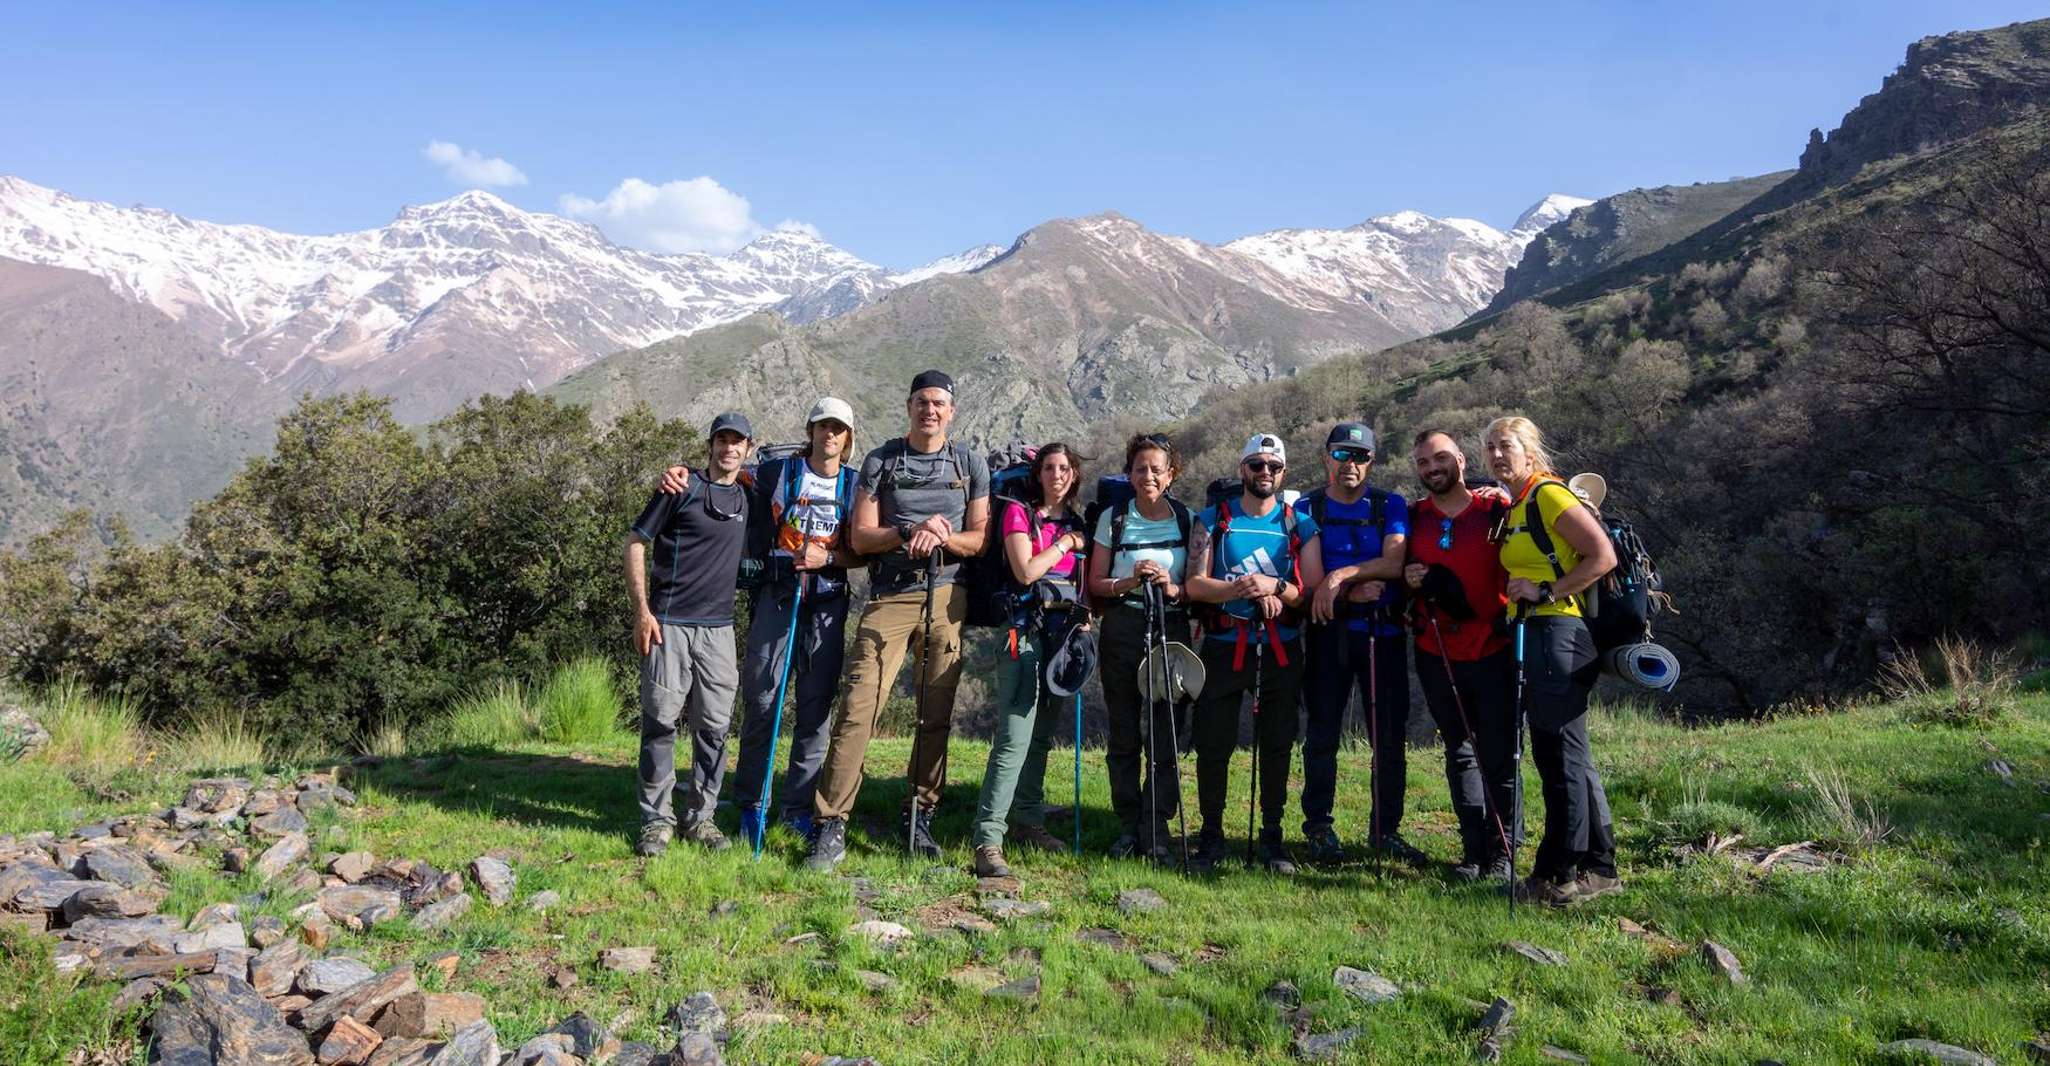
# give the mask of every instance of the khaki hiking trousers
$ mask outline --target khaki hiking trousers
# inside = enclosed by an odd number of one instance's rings
[[[861,616],[840,712],[834,720],[825,765],[818,786],[814,809],[819,818],[848,818],[863,782],[866,751],[895,678],[908,655],[915,664],[922,638],[921,621],[925,594],[922,587],[870,598]],[[923,702],[918,709],[917,758],[908,771],[922,809],[930,811],[937,803],[946,777],[946,752],[951,730],[951,716],[960,674],[962,627],[966,617],[967,596],[951,582],[934,590],[932,645],[927,659]]]

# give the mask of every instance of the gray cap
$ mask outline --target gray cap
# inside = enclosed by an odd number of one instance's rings
[[[1341,422],[1334,426],[1327,436],[1326,447],[1335,447],[1346,446],[1365,449],[1370,452],[1375,450],[1375,437],[1370,427],[1358,422]]]
[[[708,438],[715,438],[722,431],[733,431],[750,440],[754,439],[751,426],[746,416],[738,412],[729,411],[720,413],[712,420]]]

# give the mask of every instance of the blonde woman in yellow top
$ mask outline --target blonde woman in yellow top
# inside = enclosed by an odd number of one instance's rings
[[[1529,878],[1511,888],[1518,896],[1560,906],[1620,890],[1611,813],[1591,751],[1584,715],[1599,667],[1596,647],[1581,612],[1581,595],[1617,564],[1613,548],[1594,515],[1556,475],[1541,432],[1528,418],[1513,416],[1496,419],[1486,430],[1484,444],[1489,467],[1515,500],[1503,517],[1500,553],[1512,613],[1526,629],[1519,642],[1525,683],[1523,709],[1531,729],[1531,753],[1540,775],[1545,810],[1544,830]],[[1533,500],[1543,529],[1535,534],[1530,527]]]

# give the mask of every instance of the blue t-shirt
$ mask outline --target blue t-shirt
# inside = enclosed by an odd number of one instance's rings
[[[1219,507],[1206,508],[1196,518],[1212,538],[1209,576],[1229,581],[1253,573],[1284,578],[1293,583],[1300,583],[1283,514],[1288,506],[1277,499],[1273,508],[1265,516],[1253,517],[1243,513],[1237,500],[1227,500],[1218,506],[1230,508],[1230,522],[1221,542],[1216,535],[1219,519]],[[1295,522],[1295,542],[1300,545],[1318,534],[1318,527],[1309,514],[1298,512]],[[1234,599],[1220,606],[1227,613],[1239,619],[1253,620],[1258,616],[1250,601]],[[1297,629],[1277,623],[1277,635],[1283,640],[1294,640]],[[1209,634],[1209,639],[1235,641],[1239,634],[1229,629]]]
[[[1326,497],[1324,506],[1326,522],[1321,531],[1322,560],[1326,572],[1371,561],[1381,557],[1385,535],[1408,536],[1408,504],[1402,494],[1387,492],[1382,507],[1382,527],[1372,524],[1373,513],[1372,500],[1377,490],[1369,489],[1356,503],[1348,504]],[[1377,630],[1379,636],[1401,635],[1402,630],[1392,619],[1398,596],[1396,581],[1389,581],[1379,602],[1385,618]],[[1306,494],[1295,505],[1299,515],[1306,519],[1312,514],[1310,495]],[[1366,632],[1370,625],[1365,617],[1353,617],[1347,625],[1356,632]],[[1348,607],[1359,608],[1367,605],[1347,603]]]

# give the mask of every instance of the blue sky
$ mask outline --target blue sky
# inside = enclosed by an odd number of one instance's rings
[[[549,5],[335,5],[316,10],[275,4],[9,5],[0,20],[0,171],[88,197],[306,233],[379,226],[403,204],[445,198],[466,185],[424,154],[437,141],[474,153],[472,177],[525,179],[493,190],[526,209],[563,211],[565,196],[622,243],[718,249],[786,219],[807,223],[850,252],[903,267],[981,242],[1003,242],[1044,219],[1115,209],[1159,230],[1215,241],[1282,226],[1339,226],[1404,207],[1504,225],[1548,191],[1596,196],[1640,185],[1715,180],[1793,166],[1810,127],[1828,128],[1896,66],[1915,37],[2040,16],[2040,4],[1971,0],[1780,3],[1074,4],[592,5],[592,14]]]

